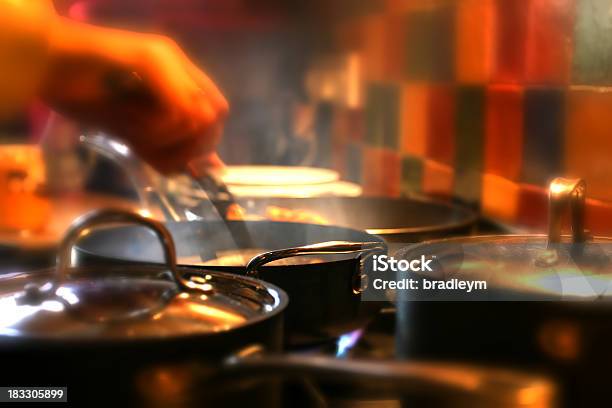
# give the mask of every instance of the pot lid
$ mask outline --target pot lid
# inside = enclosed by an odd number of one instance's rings
[[[452,283],[445,286],[433,282],[432,287],[443,289],[427,293],[421,290],[418,294],[420,299],[448,300],[457,296],[457,284],[463,280],[465,290],[471,284],[474,289],[477,282],[484,282],[485,290],[480,283],[477,291],[461,291],[461,299],[474,300],[568,300],[612,299],[612,238],[590,238],[584,229],[585,182],[581,180],[571,180],[558,178],[551,183],[549,193],[549,235],[517,235],[466,237],[433,241],[402,249],[396,255],[397,259],[411,260],[419,258],[430,259],[431,271],[418,273],[419,277],[433,281],[444,281]],[[563,215],[568,209],[571,215],[572,236],[562,236]]]
[[[263,320],[283,310],[287,303],[286,295],[278,288],[254,279],[216,272],[202,273],[177,269],[173,242],[169,232],[159,223],[134,214],[111,210],[93,212],[76,220],[63,241],[56,269],[50,271],[12,274],[0,278],[0,336],[11,336],[31,339],[92,340],[132,341],[143,339],[165,339],[180,336],[209,334],[227,331]],[[98,224],[134,222],[151,228],[162,241],[167,262],[167,267],[123,266],[83,269],[69,267],[69,261],[74,242]]]

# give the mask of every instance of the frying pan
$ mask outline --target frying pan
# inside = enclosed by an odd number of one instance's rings
[[[275,206],[292,210],[305,210],[321,216],[334,225],[363,230],[381,237],[388,243],[409,243],[455,235],[469,235],[477,219],[477,214],[470,209],[446,202],[415,196],[398,198],[384,197],[344,197],[332,196],[291,198],[287,197],[241,197],[234,194],[235,200],[247,213],[265,217],[267,206]],[[206,217],[207,212],[198,207],[210,199],[198,186],[187,184],[180,188],[166,180],[158,180],[153,171],[143,164],[130,152],[128,147],[119,143],[106,135],[89,135],[80,139],[85,145],[99,152],[122,168],[130,178],[140,199],[142,207],[153,209],[157,204],[165,214],[167,220],[180,221],[185,219],[185,210]],[[115,149],[116,145],[121,145],[120,152]],[[224,207],[222,203],[214,208]]]
[[[193,221],[165,223],[176,242],[179,262],[185,265],[181,258],[210,260],[215,259],[218,252],[239,249],[233,239],[233,228],[242,228],[244,224],[260,249],[271,250],[251,263],[250,275],[275,284],[287,292],[291,300],[287,311],[286,330],[288,344],[297,345],[328,340],[364,325],[380,307],[379,302],[361,302],[362,280],[368,263],[363,258],[372,253],[386,253],[386,246],[380,238],[359,230],[332,226],[268,221],[229,222],[213,221]],[[162,248],[154,237],[144,228],[137,226],[123,226],[94,231],[83,238],[73,251],[77,264],[94,266],[103,264],[134,263],[159,264],[163,262]],[[303,254],[318,254],[322,263],[298,263],[280,266],[264,266],[271,260]],[[213,270],[243,275],[247,273],[246,266],[228,266],[208,265],[204,268],[191,264],[193,271]]]
[[[316,214],[328,220],[330,224],[367,231],[368,233],[380,236],[387,242],[409,243],[452,235],[466,235],[470,233],[477,219],[477,215],[469,209],[452,204],[423,197],[405,197],[401,198],[379,197],[321,197],[299,198],[261,198],[238,198],[237,202],[245,209],[247,214],[265,215],[267,206],[276,206],[292,210],[305,210]]]

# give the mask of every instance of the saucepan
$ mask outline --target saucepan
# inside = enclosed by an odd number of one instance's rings
[[[374,316],[382,303],[361,302],[361,293],[367,282],[363,279],[370,264],[370,255],[386,253],[386,246],[380,238],[362,231],[332,226],[265,221],[192,221],[164,223],[177,243],[179,263],[201,273],[211,270],[259,278],[279,286],[288,293],[292,301],[287,311],[288,317],[286,325],[287,343],[298,346],[333,339],[347,332],[363,326]],[[75,248],[75,257],[79,265],[109,265],[128,262],[155,265],[163,262],[163,251],[157,240],[144,228],[137,226],[122,226],[95,231],[84,238]],[[241,230],[246,227],[258,248],[243,248],[234,241],[233,228]]]
[[[558,378],[562,387],[562,399],[565,406],[594,406],[608,399],[607,391],[611,384],[607,371],[612,364],[610,345],[612,337],[612,239],[607,237],[590,237],[584,228],[585,184],[583,180],[558,178],[550,184],[549,235],[517,235],[479,236],[432,241],[405,248],[396,254],[396,258],[408,260],[424,256],[428,259],[434,259],[432,271],[415,273],[397,273],[404,278],[413,278],[422,285],[448,283],[435,290],[398,290],[397,349],[401,358],[433,358],[515,365],[521,368],[546,372]],[[562,234],[564,215],[569,213],[572,218],[572,236]],[[467,291],[468,282],[484,282],[487,288]],[[464,290],[458,290],[460,281],[466,282]]]
[[[256,279],[218,272],[196,273],[189,269],[177,267],[172,234],[161,224],[134,214],[108,210],[91,213],[75,221],[62,243],[57,268],[46,271],[8,274],[0,277],[0,357],[3,363],[2,384],[59,386],[67,387],[68,402],[76,406],[204,407],[209,406],[277,406],[280,402],[278,378],[294,378],[348,383],[363,387],[372,386],[446,406],[551,406],[555,397],[554,385],[545,378],[499,369],[421,362],[407,363],[339,360],[329,357],[282,354],[282,321],[289,299],[282,289]],[[150,229],[160,241],[167,264],[161,266],[123,265],[76,268],[71,265],[71,254],[78,239],[109,223],[137,223]]]

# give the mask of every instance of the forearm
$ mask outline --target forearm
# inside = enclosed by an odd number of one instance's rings
[[[3,95],[0,99],[0,116],[11,113],[19,109],[35,92],[48,61],[51,34],[56,24],[57,17],[50,1],[46,0],[0,0],[0,91]]]
[[[60,16],[50,38],[50,60],[70,58],[71,56],[88,57],[108,61],[120,65],[129,65],[139,57],[134,55],[134,50],[138,48],[136,45],[150,35],[92,25],[68,19]]]

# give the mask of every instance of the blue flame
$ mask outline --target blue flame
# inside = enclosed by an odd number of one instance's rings
[[[342,335],[338,338],[337,342],[337,346],[336,357],[345,357],[348,352],[356,345],[358,341],[361,337],[363,333],[363,329],[358,329],[351,332]]]

